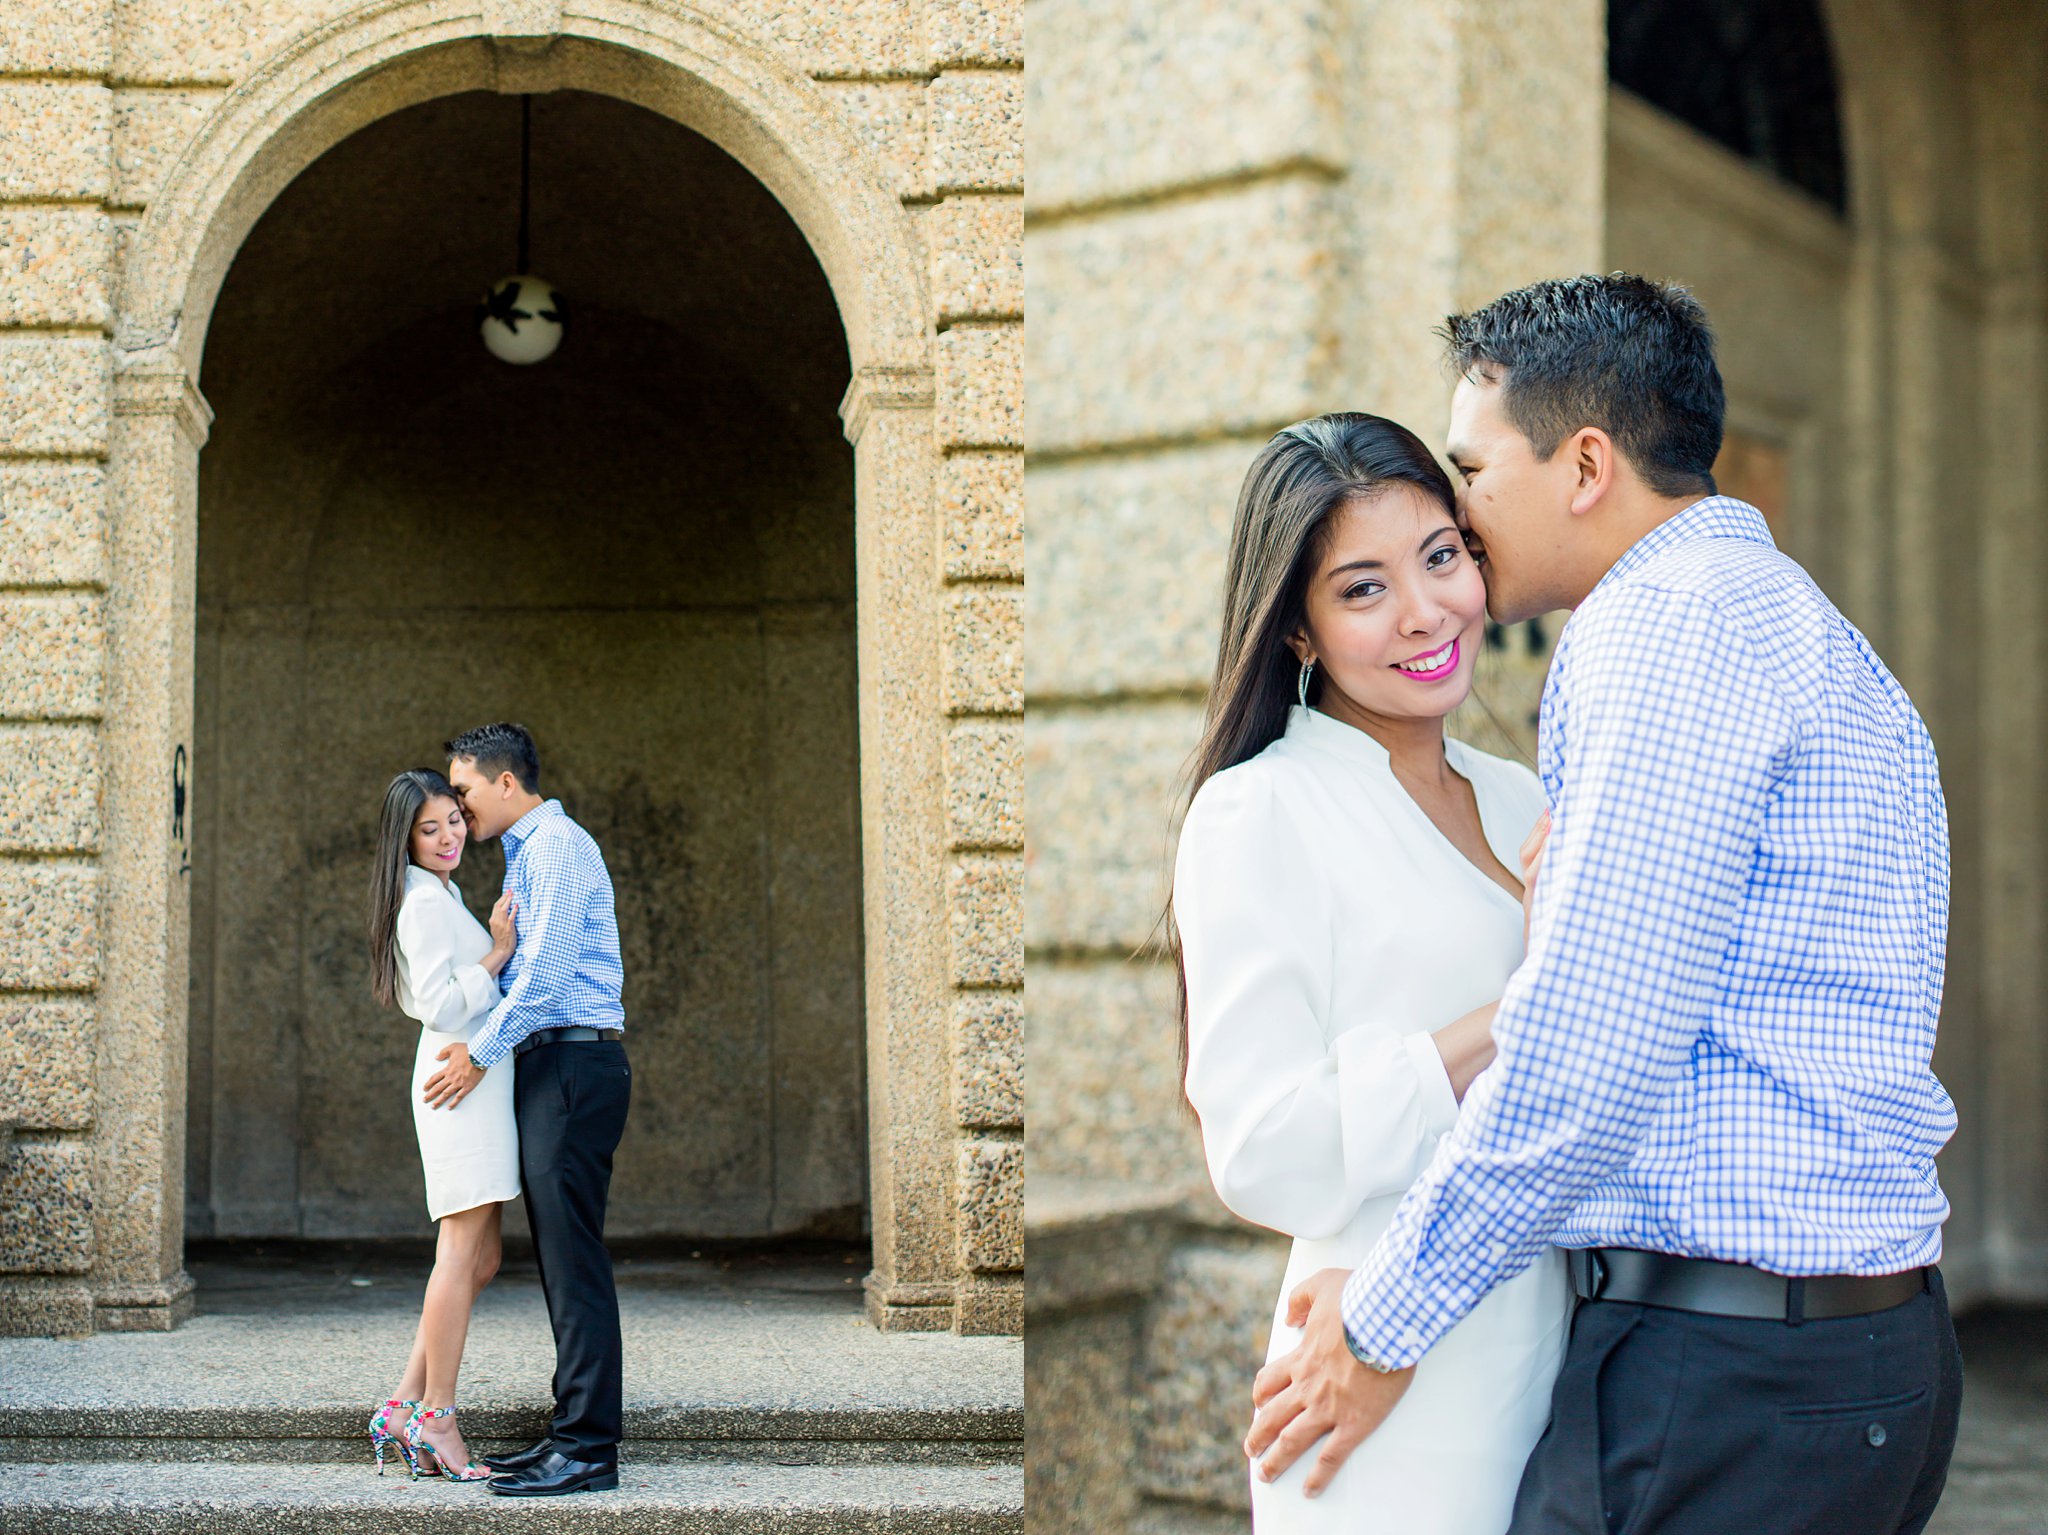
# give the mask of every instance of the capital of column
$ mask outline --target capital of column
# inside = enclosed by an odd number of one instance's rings
[[[879,410],[912,409],[931,410],[935,399],[934,371],[928,366],[872,365],[856,370],[841,402],[840,411],[847,439],[857,445],[874,412]]]
[[[161,358],[118,367],[114,379],[114,412],[116,416],[167,416],[195,449],[205,445],[215,413],[182,364],[174,360]]]

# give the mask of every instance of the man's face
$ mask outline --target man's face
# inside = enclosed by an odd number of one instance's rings
[[[1569,545],[1573,532],[1571,503],[1578,484],[1574,458],[1561,447],[1547,462],[1535,458],[1529,441],[1502,411],[1500,384],[1469,376],[1460,380],[1452,400],[1446,455],[1459,472],[1458,518],[1476,552],[1487,587],[1489,614],[1500,623],[1518,622],[1570,604]]]
[[[515,823],[517,816],[510,813],[510,786],[514,780],[509,772],[494,780],[485,776],[471,759],[451,760],[448,773],[449,782],[456,792],[471,836],[480,840],[494,839]]]

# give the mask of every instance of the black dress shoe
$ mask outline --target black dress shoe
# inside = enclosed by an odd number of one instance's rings
[[[492,1493],[516,1496],[548,1496],[591,1490],[611,1490],[617,1487],[617,1470],[614,1462],[581,1461],[573,1459],[551,1446],[549,1451],[539,1459],[523,1468],[492,1477],[486,1485]]]
[[[494,1472],[502,1473],[520,1470],[535,1464],[555,1448],[552,1438],[545,1437],[523,1450],[486,1456],[481,1463]]]

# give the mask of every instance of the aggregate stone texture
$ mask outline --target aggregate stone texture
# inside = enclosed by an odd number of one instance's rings
[[[97,849],[101,834],[99,745],[90,725],[0,724],[0,852],[89,852]]]
[[[934,1466],[769,1466],[715,1463],[636,1467],[623,1455],[617,1490],[565,1498],[498,1498],[481,1487],[373,1476],[365,1466],[291,1466],[252,1475],[250,1467],[215,1464],[0,1465],[0,1529],[30,1535],[95,1535],[111,1527],[151,1535],[203,1530],[212,1535],[386,1535],[395,1528],[431,1535],[468,1535],[484,1524],[529,1530],[641,1535],[1005,1535],[1023,1529],[1022,1472],[1014,1467]]]
[[[945,598],[945,659],[943,703],[949,713],[1012,714],[1022,711],[1024,699],[1024,600],[1022,589],[973,587],[954,590]]]
[[[1148,5],[1103,5],[1091,0],[1040,0],[1032,6],[1029,120],[1035,125],[1030,146],[1030,198],[1037,213],[1130,199],[1152,192],[1243,177],[1275,166],[1309,164],[1337,169],[1349,158],[1343,143],[1338,36],[1342,9],[1328,0],[1164,0]]]
[[[952,942],[953,983],[962,986],[1021,987],[1024,976],[1024,947],[1021,902],[1024,880],[1023,861],[1011,855],[964,856],[953,863],[948,882],[948,903]]]
[[[954,1330],[962,1336],[1019,1335],[1024,1331],[1025,1278],[1022,1274],[978,1274],[969,1272],[955,1282],[954,1299]]]
[[[110,189],[109,133],[112,97],[106,87],[95,83],[42,81],[0,85],[0,199],[101,199]]]
[[[1024,361],[1022,327],[1013,323],[957,323],[937,337],[936,426],[941,445],[946,448],[1023,447]]]
[[[140,208],[153,201],[177,158],[225,93],[217,86],[182,89],[119,89],[115,95],[112,124],[113,186],[110,200],[119,207]]]
[[[1344,282],[1332,192],[1321,176],[1301,174],[1179,201],[1054,223],[1030,235],[1027,261],[1032,448],[1035,453],[1074,452],[1178,438],[1266,432],[1329,407],[1340,361],[1336,301]]]
[[[109,61],[114,7],[100,3],[79,4],[77,0],[11,0],[0,12],[0,75],[91,75],[104,73]]]
[[[66,326],[105,328],[110,318],[108,291],[113,253],[112,225],[106,213],[88,207],[0,207],[0,326]]]
[[[1025,1061],[1024,1052],[1024,1009],[1021,995],[977,991],[956,997],[953,1097],[960,1125],[974,1129],[1017,1129],[1023,1126]]]
[[[0,1171],[0,1208],[8,1213],[0,1228],[0,1273],[64,1274],[82,1272],[92,1267],[94,1234],[90,1147],[82,1141],[15,1140]]]
[[[805,1446],[980,1445],[991,1455],[1013,1454],[1023,1429],[1020,1339],[880,1334],[862,1319],[863,1249],[820,1246],[808,1251],[707,1246],[700,1257],[624,1255],[616,1259],[626,1351],[625,1456],[645,1461],[778,1439]],[[243,1433],[222,1424],[255,1417],[288,1459],[295,1440],[323,1459],[333,1443],[349,1461],[361,1453],[361,1420],[403,1369],[431,1261],[429,1247],[229,1244],[195,1250],[188,1263],[197,1284],[197,1316],[171,1333],[103,1333],[84,1339],[0,1339],[0,1458],[17,1459],[30,1440],[68,1436],[87,1454],[94,1444],[172,1439],[210,1459],[230,1458]],[[460,1403],[475,1444],[525,1443],[545,1422],[554,1348],[533,1260],[516,1249],[478,1303],[464,1355]]]
[[[947,814],[950,845],[956,849],[1020,849],[1023,844],[1023,733],[1021,725],[969,722],[954,725],[946,737]]]
[[[758,25],[760,37],[775,44],[778,52],[795,67],[817,76],[915,75],[921,71],[917,6],[904,0],[852,0],[821,6],[802,0],[741,0],[733,9]]]
[[[929,57],[938,69],[967,65],[1021,65],[1024,60],[1023,29],[1023,0],[925,0],[924,21]]]
[[[81,1281],[50,1278],[30,1279],[12,1276],[0,1284],[0,1337],[62,1338],[91,1334],[95,1325],[95,1308],[91,1286]]]
[[[1052,1535],[1084,1531],[1109,1535],[1126,1530],[1137,1505],[1134,1363],[1140,1324],[1136,1304],[1053,1317],[1032,1316],[1026,1390],[1032,1447],[1026,1462],[1026,1496],[1032,1531]]]
[[[0,717],[20,720],[96,717],[101,707],[105,647],[102,598],[97,595],[68,593],[59,595],[11,594],[0,596]]]
[[[1032,700],[1205,690],[1216,666],[1217,633],[1230,528],[1239,488],[1264,438],[1242,438],[1114,457],[1034,464],[1029,485],[1031,554],[1035,578],[1028,588],[1027,686]]]
[[[2048,1434],[2048,1309],[2012,1307],[1966,1312],[1957,1322],[1958,1339],[1965,1362],[1965,1386],[1959,1437],[1942,1498],[1925,1535],[2036,1535],[2048,1527],[2048,1464],[2039,1451]]]
[[[10,1122],[20,1130],[75,1130],[89,1127],[93,1118],[94,1046],[92,1005],[84,1001],[33,1001],[0,999],[0,1122]]]
[[[111,357],[104,339],[15,333],[0,336],[0,452],[19,455],[98,454],[107,446],[111,404]]]
[[[1026,776],[1034,804],[1028,941],[1035,947],[1083,947],[1129,955],[1150,941],[1170,893],[1182,777],[1201,730],[1200,706],[1191,702],[1130,703],[1116,710],[1039,708],[1025,724]]]
[[[960,1146],[958,1176],[962,1259],[969,1268],[984,1271],[1017,1270],[1024,1266],[1023,1202],[1024,1146],[1016,1141],[970,1140]]]
[[[1168,1265],[1147,1316],[1140,1373],[1139,1467],[1146,1486],[1231,1508],[1248,1509],[1247,1465],[1240,1446],[1248,1423],[1250,1381],[1264,1361],[1288,1251],[1287,1242],[1267,1236],[1246,1247],[1191,1246],[1177,1253]]]
[[[937,492],[943,534],[945,576],[950,580],[1021,580],[1024,575],[1025,475],[1023,454],[1012,451],[963,451],[948,454],[941,463]]]
[[[940,194],[957,191],[1021,191],[1024,181],[1024,76],[1018,71],[949,70],[936,78],[929,87],[926,105],[933,187]]]
[[[98,585],[105,581],[105,512],[107,501],[107,471],[101,463],[20,460],[0,464],[0,587]]]
[[[942,326],[961,319],[1016,318],[1022,314],[1024,298],[1023,246],[1024,204],[1019,196],[1000,194],[989,196],[948,196],[926,213],[921,221],[932,249],[932,272],[937,320]]]
[[[885,188],[900,198],[928,198],[933,192],[927,143],[925,82],[903,80],[821,81],[821,88],[833,99],[885,178]]]
[[[211,0],[207,5],[193,5],[184,0],[127,0],[116,9],[117,23],[113,47],[115,77],[139,85],[235,84],[293,40],[352,9],[359,0]]]
[[[99,980],[99,876],[94,867],[50,862],[0,862],[0,990],[90,990]]]
[[[1180,1095],[1174,974],[1170,963],[1138,961],[1118,954],[1099,958],[1042,959],[1034,955],[1030,965],[1029,1047],[1034,1082],[1028,1136],[1034,1190],[1041,1179],[1100,1178],[1152,1189],[1180,1189],[1205,1180],[1198,1125]]]

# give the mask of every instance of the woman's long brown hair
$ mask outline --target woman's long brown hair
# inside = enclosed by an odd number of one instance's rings
[[[430,768],[418,768],[397,773],[385,792],[369,886],[368,927],[372,993],[380,1004],[391,1007],[397,1000],[396,922],[405,895],[412,829],[423,804],[435,797],[456,798],[453,788],[442,774]]]
[[[1257,755],[1283,734],[1298,689],[1299,663],[1285,641],[1305,624],[1307,590],[1339,512],[1353,502],[1373,499],[1398,484],[1414,485],[1454,512],[1456,498],[1449,477],[1419,438],[1392,420],[1363,413],[1339,412],[1316,417],[1283,429],[1264,446],[1247,472],[1236,506],[1228,555],[1218,660],[1207,699],[1202,736],[1191,758],[1179,803],[1183,812],[1208,778]],[[1180,939],[1170,900],[1164,918],[1165,936],[1178,973],[1179,1061],[1184,1084],[1187,1065],[1188,999]],[[1320,676],[1311,683],[1310,702],[1320,693]]]

